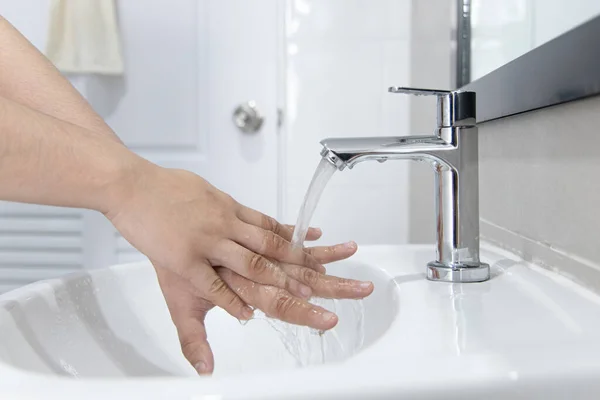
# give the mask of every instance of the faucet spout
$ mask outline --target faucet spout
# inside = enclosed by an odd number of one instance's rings
[[[405,137],[373,137],[351,138],[329,138],[321,141],[322,147],[321,156],[333,164],[340,170],[351,168],[360,162],[371,160],[382,162],[392,159],[409,159],[437,161],[444,164],[452,163],[453,154],[457,149],[454,143],[446,141],[439,136],[407,136]]]
[[[481,262],[479,256],[479,200],[478,185],[479,181],[478,144],[477,127],[475,121],[475,94],[470,92],[452,92],[402,88],[393,88],[391,92],[438,96],[438,126],[433,135],[429,136],[341,138],[329,138],[321,141],[323,148],[320,155],[341,170],[351,168],[358,163],[370,160],[382,162],[393,159],[409,159],[430,161],[435,173],[435,210],[437,221],[437,259],[427,264],[427,277],[431,280],[451,282],[479,282],[489,279],[489,265]]]

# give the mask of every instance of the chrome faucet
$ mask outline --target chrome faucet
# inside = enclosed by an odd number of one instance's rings
[[[437,96],[437,128],[432,136],[380,137],[350,138],[331,138],[321,141],[323,148],[321,155],[339,169],[350,168],[362,161],[375,160],[382,162],[392,159],[411,159],[429,161],[435,172],[435,209],[437,220],[437,260],[427,263],[427,278],[435,281],[458,282],[481,282],[489,279],[489,265],[481,262],[479,256],[478,139],[476,121],[475,92],[433,90],[392,87],[388,92],[418,95],[430,95]]]

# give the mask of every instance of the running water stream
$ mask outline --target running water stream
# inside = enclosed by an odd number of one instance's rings
[[[302,247],[306,237],[310,222],[315,211],[320,198],[327,184],[337,169],[333,164],[323,158],[320,162],[314,174],[299,212],[292,238],[292,246],[297,247]]]
[[[339,318],[338,325],[329,331],[320,331],[310,328],[287,323],[261,315],[261,319],[266,319],[271,326],[278,332],[283,343],[288,351],[296,360],[299,366],[322,364],[328,361],[338,361],[348,357],[361,347],[364,339],[364,308],[362,300],[339,300],[312,297],[310,302],[338,314]],[[315,211],[320,198],[327,184],[337,169],[327,159],[322,159],[315,172],[299,212],[291,244],[296,247],[303,246],[311,219]],[[341,338],[338,333],[338,329],[342,324],[349,326],[348,331],[353,336]],[[339,311],[343,311],[343,315],[340,315]]]

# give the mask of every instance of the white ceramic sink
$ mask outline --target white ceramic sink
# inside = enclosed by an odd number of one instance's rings
[[[177,337],[152,269],[148,264],[129,264],[30,285],[0,297],[0,397],[11,395],[66,398],[167,398],[171,399],[396,398],[403,396],[422,399],[537,398],[596,398],[600,388],[600,297],[558,275],[526,263],[511,254],[484,245],[481,257],[492,265],[492,280],[478,284],[451,284],[426,281],[424,265],[435,256],[431,246],[364,246],[352,259],[328,267],[333,274],[374,281],[376,292],[365,301],[365,339],[353,356],[317,366],[297,369],[295,359],[287,352],[275,330],[264,320],[254,320],[244,326],[220,310],[212,310],[207,321],[209,339],[215,353],[216,367],[214,377],[198,377],[181,354]],[[339,309],[340,321],[337,333],[346,345],[356,345],[356,330],[350,303],[342,303]]]

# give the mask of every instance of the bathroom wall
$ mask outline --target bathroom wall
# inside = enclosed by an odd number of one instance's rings
[[[480,164],[480,217],[481,237],[519,254],[529,260],[558,271],[596,290],[600,290],[600,248],[596,233],[600,222],[600,214],[596,211],[600,202],[600,192],[596,183],[600,172],[599,139],[597,129],[600,119],[600,96],[526,113],[481,124],[479,128]],[[573,0],[567,4],[560,0],[514,0],[499,2],[473,0],[472,78],[477,78],[586,21],[600,14],[600,2],[593,0]]]
[[[489,240],[518,253],[526,258],[551,268],[560,267],[560,272],[570,276],[590,287],[600,291],[600,251],[598,229],[600,225],[600,188],[598,184],[600,175],[600,136],[597,131],[600,124],[600,96],[582,100],[485,123],[480,126],[480,194],[481,232],[483,240]]]
[[[327,137],[339,137],[405,135],[409,133],[409,99],[400,95],[387,94],[387,87],[395,85],[410,86],[410,31],[415,22],[411,13],[411,0],[331,0],[327,1],[289,0],[287,13],[286,54],[286,112],[283,130],[285,141],[283,218],[290,223],[294,222],[314,170],[320,159],[320,140]],[[325,235],[323,241],[330,243],[353,239],[360,244],[404,243],[408,240],[409,196],[409,162],[399,162],[358,164],[353,170],[345,170],[334,175],[321,200],[314,218],[314,224],[323,228]]]
[[[450,89],[454,87],[452,80],[455,47],[453,47],[455,6],[454,1],[422,0],[413,0],[411,11],[411,40],[410,59],[411,69],[410,84],[414,87],[441,89]],[[434,177],[432,167],[426,163],[411,162],[409,168],[409,192],[408,239],[410,243],[434,243],[436,231],[434,214]],[[412,134],[431,134],[436,124],[436,99],[429,97],[410,97],[410,130]]]

